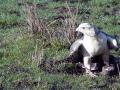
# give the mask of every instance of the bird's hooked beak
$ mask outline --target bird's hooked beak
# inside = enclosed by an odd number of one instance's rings
[[[75,30],[78,31],[78,28]]]
[[[79,26],[76,30],[76,32],[81,32]]]

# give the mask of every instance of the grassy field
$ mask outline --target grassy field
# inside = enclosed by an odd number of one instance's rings
[[[75,32],[75,30],[78,25],[83,22],[89,22],[95,24],[96,27],[109,34],[115,36],[120,43],[120,4],[119,0],[0,0],[0,90],[4,89],[7,90],[120,90],[120,81],[119,77],[113,77],[99,76],[95,78],[88,76],[84,76],[79,73],[74,73],[77,72],[77,68],[70,63],[67,64],[51,65],[52,60],[59,60],[65,58],[69,53],[69,48],[73,41],[75,41],[81,35]],[[120,57],[120,50],[117,52],[111,52],[114,56]],[[73,73],[69,73],[65,70],[69,70]]]

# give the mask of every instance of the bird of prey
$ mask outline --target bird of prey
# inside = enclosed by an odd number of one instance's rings
[[[78,49],[82,44],[82,49],[81,51],[83,55],[83,59],[84,65],[87,71],[96,70],[97,68],[97,66],[95,62],[94,64],[91,60],[93,56],[94,57],[100,55],[101,55],[101,57],[103,60],[105,65],[109,66],[109,59],[110,53],[110,49],[114,49],[116,52],[119,48],[118,49],[118,44],[116,38],[112,36],[108,35],[95,27],[93,24],[87,23],[84,23],[80,24],[78,28],[77,27],[76,31],[83,33],[83,37],[77,40],[71,45],[70,50],[70,54],[71,54],[77,50],[78,50]]]

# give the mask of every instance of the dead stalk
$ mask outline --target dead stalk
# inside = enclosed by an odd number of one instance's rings
[[[25,3],[24,8],[25,13],[27,22],[28,24],[28,28],[30,31],[33,37],[34,36],[38,36],[40,40],[43,40],[44,38],[49,41],[50,44],[54,42],[59,42],[61,45],[61,43],[66,45],[67,44],[71,45],[71,43],[75,40],[75,36],[74,35],[76,26],[75,25],[77,21],[78,6],[77,5],[76,10],[74,14],[71,10],[71,8],[66,2],[66,8],[68,9],[67,16],[65,15],[64,14],[65,18],[66,19],[60,21],[63,23],[55,29],[57,30],[55,31],[53,27],[52,29],[52,25],[54,25],[58,20],[51,21],[50,23],[47,22],[47,20],[44,24],[42,19],[38,17],[37,12],[36,2],[34,0],[34,4],[32,5],[28,5],[30,4]],[[36,43],[34,53],[32,53],[32,64],[36,64],[38,66],[42,61],[45,57],[44,56],[45,53],[42,45],[41,49],[41,53],[39,53],[38,48],[39,48],[38,43],[38,41],[36,41]],[[61,30],[62,36],[58,37],[55,36],[56,31],[59,33],[59,30]],[[54,45],[53,43],[52,45]]]

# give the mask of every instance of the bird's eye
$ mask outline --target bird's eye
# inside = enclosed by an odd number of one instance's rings
[[[85,27],[81,27],[84,29],[85,29]]]

